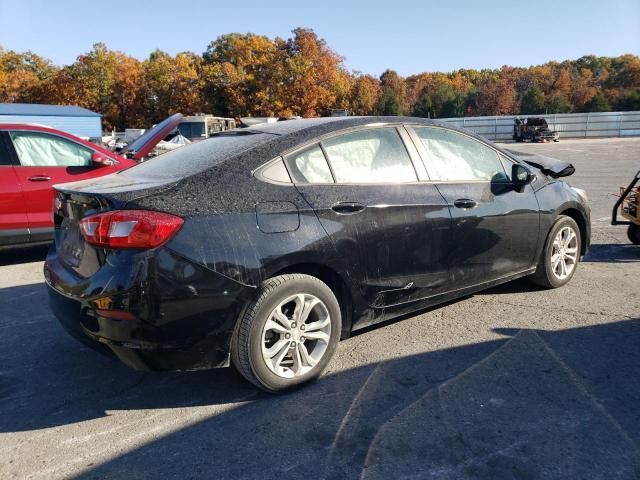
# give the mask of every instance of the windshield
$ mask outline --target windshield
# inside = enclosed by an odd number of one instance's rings
[[[146,161],[129,169],[122,171],[123,175],[142,178],[179,179],[199,173],[220,163],[230,157],[257,146],[275,137],[270,134],[246,130],[242,130],[223,132],[212,136],[208,139],[177,149]]]

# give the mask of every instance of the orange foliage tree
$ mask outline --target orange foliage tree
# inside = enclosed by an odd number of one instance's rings
[[[584,56],[578,59],[523,68],[504,67],[496,70],[461,69],[453,72],[427,72],[403,77],[393,70],[387,70],[379,78],[347,70],[344,59],[310,29],[297,28],[287,40],[240,32],[223,35],[210,43],[202,55],[184,51],[175,56],[157,49],[142,61],[98,43],[88,52],[79,56],[72,64],[60,67],[32,52],[17,52],[0,48],[0,102],[76,104],[102,113],[105,128],[146,127],[175,112],[190,114],[201,112],[234,117],[251,116],[310,117],[329,114],[333,109],[346,109],[357,115],[384,114],[394,115],[409,114],[434,117],[596,111],[607,109],[640,109],[640,57],[630,54],[613,57]]]

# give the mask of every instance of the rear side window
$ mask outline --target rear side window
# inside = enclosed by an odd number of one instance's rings
[[[300,152],[291,155],[287,157],[287,163],[293,181],[297,183],[333,183],[333,178],[331,172],[324,155],[319,145],[315,145]]]
[[[470,137],[460,133],[440,128],[416,127],[415,131],[427,152],[430,161],[442,181],[490,181],[507,182],[508,178],[497,154],[493,149]]]
[[[21,165],[22,166],[87,166],[91,165],[92,150],[74,142],[55,135],[40,132],[18,131],[11,131],[10,136]]]
[[[395,128],[379,128],[362,130],[334,137],[322,142],[325,151],[336,179],[337,183],[388,183],[415,182],[417,178],[415,170],[401,138]]]

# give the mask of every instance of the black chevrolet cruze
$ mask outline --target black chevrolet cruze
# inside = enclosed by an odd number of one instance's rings
[[[568,283],[590,242],[590,215],[584,192],[557,179],[573,172],[572,165],[544,157],[526,156],[503,149],[470,132],[423,119],[395,117],[346,117],[290,121],[221,133],[209,139],[157,157],[128,170],[102,178],[57,186],[53,210],[57,237],[44,265],[51,307],[64,327],[79,340],[113,354],[135,369],[191,370],[234,365],[247,380],[268,391],[278,391],[316,378],[328,364],[340,339],[358,329],[525,276],[548,289]]]

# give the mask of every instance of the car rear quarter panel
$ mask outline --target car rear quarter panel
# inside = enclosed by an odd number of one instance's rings
[[[330,241],[312,209],[293,185],[277,185],[258,180],[245,171],[237,171],[227,168],[214,168],[192,179],[186,179],[177,188],[130,202],[127,208],[151,208],[164,210],[180,215],[186,220],[180,232],[166,245],[170,249],[231,279],[248,286],[256,286],[271,275],[296,263],[313,262],[335,266],[336,256]]]

